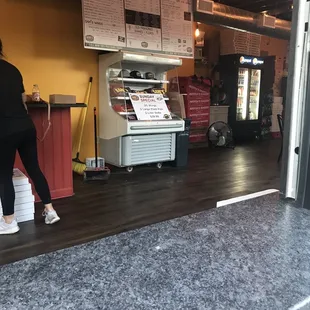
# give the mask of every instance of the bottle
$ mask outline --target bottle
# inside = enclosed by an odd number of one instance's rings
[[[40,100],[40,92],[39,88],[37,84],[35,84],[33,85],[32,94],[32,101],[37,102],[41,101]]]

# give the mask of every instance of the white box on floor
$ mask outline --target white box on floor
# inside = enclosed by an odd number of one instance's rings
[[[29,196],[18,198],[15,199],[15,208],[18,208],[19,204],[20,205],[31,203],[34,204],[34,196],[32,195],[30,196]],[[2,207],[1,200],[0,202],[0,207]]]
[[[34,197],[32,193],[32,189],[28,179],[19,169],[13,169],[13,181],[15,193],[15,215],[19,223],[27,221],[34,220],[35,207],[34,204]],[[2,206],[0,199],[0,216],[4,215],[3,214]]]
[[[27,191],[32,191],[32,188],[30,183],[22,185],[14,186],[15,192],[15,193]]]
[[[29,184],[29,181],[27,177],[18,169],[14,169],[13,172],[13,182],[14,186],[17,186]]]
[[[26,210],[33,213],[35,212],[35,208],[34,203],[25,203],[27,204],[23,204],[15,206],[15,210],[16,212],[18,211],[22,211]]]
[[[15,189],[15,197],[16,199],[19,198],[31,197],[32,195],[32,193],[31,188],[30,190],[17,192],[16,191]]]
[[[17,222],[20,223],[29,221],[33,221],[34,219],[34,214],[29,214],[27,215],[20,215],[16,217]]]
[[[17,205],[22,204],[30,203],[34,203],[35,197],[32,195],[30,196],[18,198],[15,199],[15,207],[17,207]]]
[[[21,216],[34,215],[35,211],[35,209],[34,204],[23,204],[25,205],[21,205],[17,208],[15,208],[15,216]],[[2,209],[0,209],[0,216],[4,215],[3,214]]]
[[[95,168],[96,166],[96,162],[95,158],[86,158],[86,167],[91,168]],[[100,157],[98,157],[97,166],[101,168],[104,168],[105,166],[105,162],[104,158]]]
[[[16,210],[15,208],[15,215],[16,217],[19,216],[33,215],[34,213],[34,206],[32,206],[32,207],[21,210]],[[0,216],[4,215],[3,214],[2,211],[1,209]]]

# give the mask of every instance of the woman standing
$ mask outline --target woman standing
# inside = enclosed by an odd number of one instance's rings
[[[25,168],[33,182],[37,192],[45,206],[43,214],[46,224],[54,224],[60,220],[51,203],[51,197],[49,188],[46,179],[40,169],[38,161],[36,131],[35,127],[27,112],[26,101],[26,97],[21,74],[18,69],[4,59],[2,42],[0,38],[0,196],[2,204],[3,216],[0,220],[0,235],[17,233],[19,229],[14,213],[15,194],[12,177],[16,151],[18,151]]]

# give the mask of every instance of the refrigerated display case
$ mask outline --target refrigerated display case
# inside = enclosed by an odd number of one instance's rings
[[[108,53],[99,56],[99,102],[100,108],[99,127],[100,155],[105,158],[107,163],[120,167],[127,167],[127,171],[132,171],[134,166],[144,164],[156,163],[159,168],[163,162],[175,160],[176,133],[184,131],[184,121],[178,113],[171,110],[169,102],[174,101],[173,107],[180,96],[179,91],[175,91],[171,94],[167,92],[168,82],[166,76],[167,71],[174,70],[182,64],[181,59],[158,56],[150,54],[141,54],[121,51],[116,53]],[[146,105],[142,101],[152,98],[157,101]],[[177,73],[173,75],[177,77]]]
[[[272,88],[273,80],[271,81],[270,76],[274,76],[274,67],[265,65],[270,62],[271,57],[259,58],[250,56],[238,55],[227,55],[221,56],[219,68],[220,70],[220,77],[223,82],[227,98],[227,103],[230,105],[228,122],[232,129],[236,139],[260,137],[261,132],[262,114],[262,106],[263,100],[262,95]],[[268,76],[265,80],[263,79]]]

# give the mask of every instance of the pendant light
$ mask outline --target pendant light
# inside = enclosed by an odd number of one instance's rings
[[[195,33],[195,36],[196,38],[199,37],[200,34],[199,25],[197,22]]]

